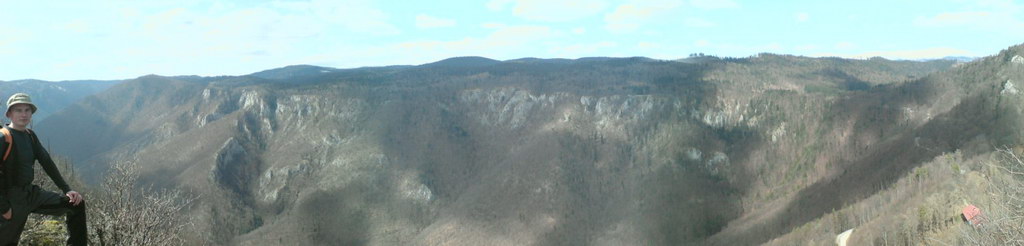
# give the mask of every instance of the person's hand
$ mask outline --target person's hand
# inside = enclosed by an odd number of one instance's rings
[[[2,215],[2,217],[6,220],[10,220],[12,216],[12,209],[9,209],[7,212]]]
[[[69,199],[69,203],[70,203],[77,206],[78,205],[85,199],[82,195],[75,191],[70,191],[66,193],[66,194]]]

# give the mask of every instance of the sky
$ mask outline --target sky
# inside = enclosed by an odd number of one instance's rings
[[[981,57],[995,54],[1007,47],[1024,43],[1024,0],[864,0],[860,1],[674,0],[489,0],[472,1],[352,0],[213,1],[179,0],[168,1],[88,0],[32,1],[0,0],[0,80],[39,79],[45,80],[130,79],[150,74],[215,76],[240,75],[291,65],[304,64],[340,68],[423,64],[458,56],[481,56],[499,60],[533,57],[539,58],[622,57],[641,56],[667,60],[683,58],[695,53],[725,57],[749,57],[764,52],[816,57],[835,56],[862,59],[877,56],[893,59],[922,59],[955,56]]]

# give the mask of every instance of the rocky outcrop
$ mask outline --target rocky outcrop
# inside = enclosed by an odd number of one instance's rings
[[[932,118],[928,98],[887,108],[867,103],[894,99],[882,97],[909,87],[864,88],[828,87],[821,93],[804,91],[808,75],[777,72],[763,86],[741,87],[750,81],[718,71],[759,71],[786,62],[817,64],[827,60],[776,56],[740,62],[720,59],[686,63],[636,59],[595,59],[549,63],[464,60],[477,65],[439,63],[432,66],[339,70],[312,70],[315,74],[294,75],[313,68],[299,67],[263,74],[263,79],[244,77],[183,80],[153,77],[127,82],[137,106],[113,109],[115,117],[99,113],[97,105],[118,104],[118,91],[81,108],[83,113],[63,115],[65,122],[95,122],[88,132],[69,124],[55,124],[97,141],[110,159],[134,158],[147,165],[147,181],[166,187],[194,190],[205,198],[194,210],[204,237],[214,244],[256,244],[285,241],[300,244],[418,245],[423,244],[486,245],[492,244],[583,245],[619,244],[668,245],[702,243],[748,212],[771,202],[781,203],[815,182],[836,178],[842,158],[824,154],[846,144],[861,147],[888,140],[864,122],[893,118],[914,124],[883,129],[907,129],[926,124]],[[831,81],[860,80],[846,72],[874,68],[855,62],[827,62],[828,66],[853,66],[812,75]],[[904,74],[881,69],[863,79],[904,78],[931,68]],[[830,109],[849,109],[849,116],[823,115]],[[1012,94],[1016,89],[1009,80],[1006,84],[999,93]],[[897,62],[871,61],[884,68]],[[166,86],[147,91],[149,83]],[[83,120],[83,115],[95,115],[97,120]],[[56,150],[73,148],[60,142]]]
[[[246,193],[249,187],[247,185],[247,172],[252,169],[251,165],[253,165],[250,158],[251,154],[247,152],[245,148],[234,138],[229,138],[221,147],[217,154],[213,168],[210,172],[211,178],[220,184],[231,189],[236,192],[241,193]]]

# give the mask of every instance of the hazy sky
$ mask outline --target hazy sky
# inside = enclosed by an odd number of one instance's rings
[[[661,59],[683,58],[693,53],[744,58],[762,52],[815,56],[871,57],[880,56],[896,59],[916,59],[949,56],[987,56],[1024,41],[1024,1],[982,0],[791,1],[697,0],[590,0],[372,1],[368,0],[228,1],[100,1],[90,0],[46,1],[0,0],[0,80],[34,79],[55,80],[86,79],[128,79],[148,74],[171,75],[240,75],[288,65],[307,64],[341,68],[392,65],[417,65],[455,56],[481,56],[502,60],[526,57],[557,58],[646,56]]]

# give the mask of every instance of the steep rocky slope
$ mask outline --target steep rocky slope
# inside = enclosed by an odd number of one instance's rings
[[[806,118],[821,126],[808,128],[817,132],[814,139],[802,145],[813,156],[811,170],[819,170],[821,175],[798,177],[773,184],[769,179],[760,193],[775,194],[783,187],[794,187],[796,192],[782,194],[780,199],[757,200],[757,195],[750,197],[755,204],[745,209],[745,215],[731,222],[729,227],[714,236],[712,242],[727,244],[738,242],[763,242],[835,211],[859,202],[882,190],[893,187],[896,182],[918,168],[945,153],[961,152],[967,158],[989,154],[997,148],[1021,145],[1021,98],[1014,86],[1024,77],[1024,64],[1013,61],[1024,51],[1020,45],[990,57],[906,83],[878,86],[862,93],[848,94],[829,104],[820,117]],[[779,166],[777,161],[766,161],[763,165],[774,168]],[[899,208],[901,203],[886,204]],[[882,211],[888,207],[877,207]]]
[[[522,59],[502,62],[476,57],[454,58],[428,65],[340,70],[298,66],[238,77],[144,77],[125,82],[54,115],[36,128],[55,139],[51,152],[68,155],[87,178],[96,180],[111,162],[128,161],[145,167],[148,183],[192,191],[203,198],[191,211],[206,239],[219,244],[280,244],[477,245],[613,245],[746,244],[767,242],[893,184],[901,175],[942,153],[966,148],[969,155],[991,151],[991,146],[1018,143],[1021,133],[1007,126],[1018,121],[1019,110],[1006,95],[1017,95],[1015,81],[1024,81],[1012,58],[1024,53],[1015,46],[1001,54],[955,67],[948,61],[918,62],[796,57],[766,54],[744,59],[693,58],[679,61],[660,61],[643,58],[594,58],[574,60]]]

